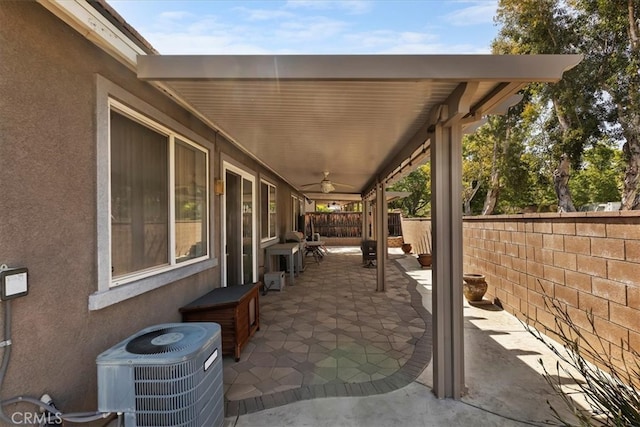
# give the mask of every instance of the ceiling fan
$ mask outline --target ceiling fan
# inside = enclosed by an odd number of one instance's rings
[[[329,193],[335,191],[335,186],[341,186],[346,187],[353,188],[351,185],[338,183],[332,181],[328,179],[329,172],[324,170],[323,175],[323,179],[319,183],[315,183],[305,184],[300,187],[303,188],[309,188],[315,186],[319,186],[322,193]]]

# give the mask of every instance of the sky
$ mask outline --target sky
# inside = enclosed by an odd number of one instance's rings
[[[238,1],[218,0],[107,0],[160,54],[465,54],[490,53],[490,44],[499,31],[493,20],[498,0],[339,0]]]

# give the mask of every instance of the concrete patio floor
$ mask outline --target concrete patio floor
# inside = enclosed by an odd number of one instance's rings
[[[562,413],[567,414],[564,405],[542,378],[539,360],[551,371],[555,368],[556,358],[545,346],[528,333],[517,319],[491,304],[470,305],[465,302],[465,361],[467,393],[460,401],[438,399],[432,394],[431,343],[431,269],[421,269],[415,257],[402,254],[399,249],[391,249],[387,267],[387,290],[383,293],[375,293],[375,269],[362,268],[360,248],[330,248],[330,254],[319,265],[307,257],[307,269],[297,278],[294,285],[261,297],[261,329],[242,352],[240,363],[229,357],[224,358],[225,404],[225,426],[480,426],[557,425],[547,401]]]

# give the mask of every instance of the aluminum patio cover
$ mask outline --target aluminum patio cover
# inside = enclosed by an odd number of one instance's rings
[[[376,181],[386,181],[394,171],[411,157],[426,153],[430,142],[429,132],[442,114],[442,108],[457,90],[466,86],[464,111],[458,112],[464,126],[507,106],[512,96],[528,82],[556,82],[582,58],[578,55],[497,56],[493,55],[236,55],[139,55],[137,62],[138,77],[160,85],[252,156],[262,162],[299,190],[305,184],[321,181],[323,171],[330,171],[330,180],[351,186],[337,188],[338,192],[361,194],[371,191]]]
[[[432,176],[432,223],[433,245],[432,293],[433,391],[439,398],[459,398],[465,393],[462,287],[462,135],[489,114],[502,113],[518,99],[516,92],[529,82],[557,82],[564,72],[580,62],[580,55],[499,56],[487,55],[460,55],[252,56],[144,56],[137,59],[138,77],[156,84],[296,188],[321,180],[323,171],[328,171],[332,180],[350,185],[352,195],[376,199],[375,215],[376,235],[385,236],[386,186],[430,157]],[[385,262],[377,262],[377,291],[383,291],[385,284]],[[385,239],[377,238],[377,254],[386,253]]]

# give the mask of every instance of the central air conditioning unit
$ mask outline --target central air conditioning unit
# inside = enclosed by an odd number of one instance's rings
[[[205,426],[222,426],[224,421],[224,398],[221,341],[221,328],[217,323],[164,323],[144,329],[99,355],[96,360],[98,377],[98,411],[123,413],[125,427],[178,426],[200,427]]]

